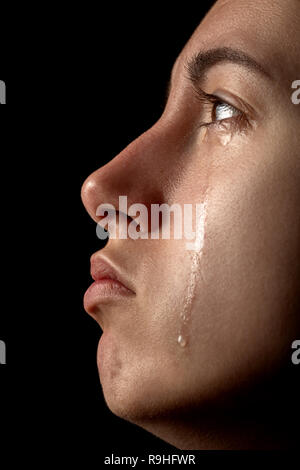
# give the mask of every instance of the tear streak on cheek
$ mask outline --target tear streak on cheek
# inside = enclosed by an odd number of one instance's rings
[[[188,345],[190,337],[191,321],[194,300],[196,295],[196,288],[200,281],[205,282],[205,281],[202,271],[201,260],[203,253],[205,234],[205,228],[207,216],[207,203],[206,200],[201,204],[199,204],[196,213],[196,235],[195,240],[192,244],[192,251],[187,251],[190,267],[187,282],[186,294],[184,300],[182,309],[180,313],[180,326],[177,341],[180,347],[184,348]]]
[[[205,167],[209,169],[206,178],[206,187],[202,203],[197,206],[201,209],[196,211],[196,236],[191,251],[186,251],[189,258],[189,272],[186,283],[186,292],[180,314],[180,325],[177,340],[178,345],[184,350],[190,341],[191,320],[194,302],[197,292],[197,286],[205,284],[205,278],[202,267],[203,264],[202,259],[204,247],[207,221],[208,205],[208,192],[210,188],[212,165],[215,153],[214,149],[218,146],[226,147],[230,143],[233,137],[229,124],[225,122],[214,129],[206,127],[200,128],[199,139],[199,156],[207,159]]]

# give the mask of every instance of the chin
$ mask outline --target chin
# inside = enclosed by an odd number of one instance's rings
[[[110,381],[100,375],[100,380],[102,387],[104,397],[106,404],[112,413],[120,418],[121,418],[136,424],[140,424],[161,414],[162,410],[162,404],[158,402],[151,392],[151,388],[142,385],[141,382],[137,376],[132,376],[132,379],[127,380],[122,376]]]
[[[140,422],[158,412],[159,407],[156,403],[155,396],[157,392],[154,381],[151,386],[148,372],[148,377],[142,374],[138,364],[131,361],[124,361],[116,356],[107,355],[104,357],[98,354],[97,360],[100,380],[105,401],[111,412],[121,418],[136,423]]]
[[[99,375],[103,393],[106,404],[112,413],[121,418],[138,425],[142,426],[152,420],[160,419],[165,414],[171,413],[178,405],[180,401],[173,388],[173,393],[167,381],[163,381],[166,377],[165,373],[159,377],[159,372],[149,364],[144,363],[142,366],[138,360],[134,364],[133,360],[122,361],[110,360],[107,356],[105,361],[98,359],[98,363]]]

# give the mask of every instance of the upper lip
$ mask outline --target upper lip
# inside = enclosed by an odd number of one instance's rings
[[[104,279],[109,279],[117,281],[129,290],[133,291],[128,284],[130,284],[127,281],[117,268],[113,267],[111,263],[107,261],[100,257],[97,258],[93,257],[91,259],[91,277],[95,280],[93,281],[98,281]]]

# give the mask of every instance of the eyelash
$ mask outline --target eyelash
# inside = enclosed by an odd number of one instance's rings
[[[246,112],[242,111],[238,108],[212,94],[205,93],[202,89],[196,89],[197,97],[201,102],[203,106],[209,106],[211,118],[211,122],[201,122],[200,127],[218,126],[222,126],[225,122],[229,124],[235,128],[235,130],[242,130],[249,126],[250,122]],[[238,112],[238,115],[228,118],[217,120],[213,120],[213,115],[215,111],[217,105],[224,105],[229,107]]]

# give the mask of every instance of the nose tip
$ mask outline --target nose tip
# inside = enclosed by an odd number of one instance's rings
[[[93,172],[84,182],[81,189],[81,198],[84,206],[87,211],[93,220],[97,222],[96,210],[97,208],[97,184],[95,179],[95,175]]]

